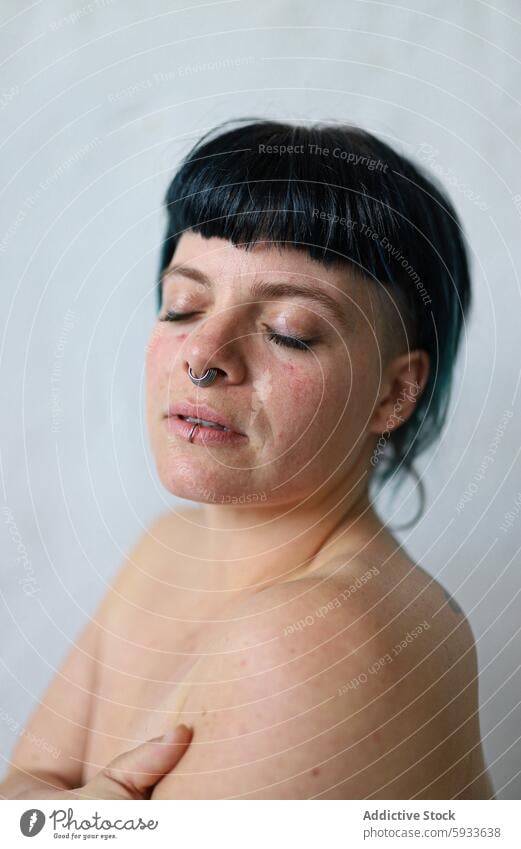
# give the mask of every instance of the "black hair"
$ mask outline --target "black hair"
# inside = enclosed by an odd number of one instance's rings
[[[168,220],[160,257],[159,276],[169,266],[182,233],[190,229],[206,238],[221,237],[247,250],[260,240],[295,247],[326,266],[345,264],[362,279],[374,281],[384,287],[387,301],[398,304],[409,350],[423,348],[430,357],[430,377],[410,419],[391,432],[378,456],[374,476],[382,483],[393,476],[396,485],[404,471],[414,475],[419,486],[421,516],[425,502],[425,488],[412,464],[414,459],[437,439],[445,422],[451,393],[452,375],[463,324],[471,299],[469,263],[465,239],[457,213],[441,186],[418,165],[369,132],[353,125],[318,123],[308,126],[258,118],[241,118],[218,125],[201,137],[182,161],[169,186],[164,199]]]

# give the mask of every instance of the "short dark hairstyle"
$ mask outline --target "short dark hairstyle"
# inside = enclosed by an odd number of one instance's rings
[[[468,254],[459,218],[446,193],[427,172],[371,133],[353,125],[318,123],[307,126],[253,117],[224,122],[203,135],[183,159],[165,194],[168,221],[160,258],[159,279],[172,260],[180,236],[189,229],[207,238],[219,236],[247,249],[259,241],[295,247],[326,266],[347,264],[362,280],[376,282],[388,301],[398,304],[409,349],[426,349],[431,364],[428,382],[409,420],[390,433],[375,469],[381,483],[406,471],[414,475],[419,486],[422,513],[425,501],[424,487],[413,466],[413,459],[434,442],[443,428],[449,403],[453,368],[459,344],[463,322],[470,306],[471,294]]]

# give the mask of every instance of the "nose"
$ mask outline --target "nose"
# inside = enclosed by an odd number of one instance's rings
[[[226,376],[226,382],[235,383],[242,381],[245,368],[240,349],[240,341],[241,335],[238,330],[238,315],[233,309],[228,309],[204,319],[201,323],[186,339],[184,351],[185,355],[184,368],[187,374],[189,366],[195,376],[202,377],[210,367],[218,370],[218,376],[222,375]]]

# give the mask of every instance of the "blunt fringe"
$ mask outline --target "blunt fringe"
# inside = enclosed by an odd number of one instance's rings
[[[204,134],[182,160],[163,198],[168,219],[159,262],[159,302],[161,273],[170,265],[180,236],[189,229],[207,238],[220,237],[247,250],[260,240],[295,247],[325,266],[348,266],[367,285],[376,284],[399,309],[407,335],[404,350],[425,349],[430,357],[430,376],[410,418],[384,438],[373,477],[382,486],[388,479],[397,487],[407,472],[416,479],[421,506],[413,522],[424,512],[425,488],[413,465],[414,459],[437,440],[445,422],[451,394],[452,374],[471,297],[468,250],[458,215],[441,185],[420,166],[371,133],[351,124],[321,122],[307,126],[253,117],[225,121]]]

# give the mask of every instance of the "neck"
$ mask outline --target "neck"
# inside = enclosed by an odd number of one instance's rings
[[[346,496],[335,490],[318,500],[288,506],[264,507],[217,506],[211,503],[202,504],[198,523],[204,529],[203,540],[205,568],[209,586],[230,593],[262,588],[275,583],[289,581],[311,574],[332,555],[335,544],[341,544],[342,551],[357,552],[382,529],[382,524],[375,513],[368,497],[367,482],[353,489]]]

